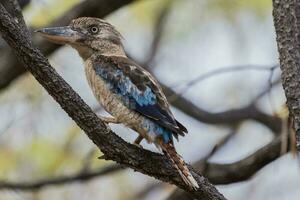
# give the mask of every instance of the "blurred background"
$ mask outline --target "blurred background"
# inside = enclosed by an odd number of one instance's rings
[[[175,144],[180,154],[214,184],[228,199],[235,200],[251,199],[256,200],[287,200],[299,199],[300,191],[298,187],[300,183],[299,165],[289,145],[293,140],[288,131],[287,109],[284,104],[285,100],[281,85],[276,42],[272,18],[272,0],[123,0],[84,1],[76,0],[28,0],[21,1],[26,22],[33,30],[37,28],[69,23],[69,18],[82,15],[101,17],[114,25],[123,35],[125,48],[129,56],[152,72],[164,86],[175,116],[188,128],[189,134]],[[0,200],[91,199],[127,200],[136,199],[154,200],[167,199],[181,199],[174,196],[175,187],[129,169],[121,168],[113,163],[98,159],[102,154],[86,136],[35,80],[16,61],[5,42],[0,40]],[[106,115],[98,104],[88,86],[84,73],[83,62],[75,50],[68,46],[56,46],[33,34],[34,42],[49,58],[51,64],[99,115]],[[126,140],[132,142],[137,134],[121,125],[112,125],[113,130]],[[156,151],[155,146],[146,144],[143,140],[141,144],[144,148]]]

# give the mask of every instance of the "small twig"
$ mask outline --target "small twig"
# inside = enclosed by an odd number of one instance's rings
[[[4,135],[4,133],[8,131],[14,124],[15,123],[15,119],[11,119],[0,131],[0,136]]]
[[[167,1],[158,16],[155,23],[154,28],[154,36],[148,53],[145,59],[142,63],[142,66],[148,69],[150,68],[149,66],[151,65],[151,70],[155,66],[153,62],[159,48],[163,34],[164,30],[170,11],[173,1]]]
[[[153,183],[147,186],[142,190],[136,194],[135,194],[133,199],[140,200],[145,198],[143,197],[145,197],[151,192],[154,190],[157,190],[155,189],[160,188],[166,185],[165,183],[161,182],[156,182],[154,183]]]
[[[104,154],[100,156],[97,158],[101,160],[106,160],[107,159]]]
[[[289,119],[286,119],[282,120],[282,126],[281,137],[280,135],[282,143],[281,144],[281,155],[285,154],[288,150],[289,134],[288,125],[289,127],[288,120]]]
[[[271,92],[271,88],[273,87],[273,83],[272,80],[275,70],[278,66],[279,69],[279,65],[277,66],[273,66],[275,67],[271,68],[271,71],[269,75],[268,82],[268,87],[270,88],[270,92],[268,92],[268,97],[272,112],[274,115],[276,112],[276,110],[272,99]]]
[[[237,130],[235,129],[237,128],[233,128],[227,135],[220,140],[204,158],[202,158],[202,162],[204,163],[203,168],[200,170],[203,171],[205,174],[208,165],[208,161],[211,157],[217,153],[219,149],[220,149],[225,145],[226,145],[231,138],[235,135]]]
[[[91,159],[93,158],[94,154],[96,151],[95,147],[94,149],[93,147],[87,154],[84,158],[83,162],[83,166],[81,171],[84,172],[86,172],[90,170],[91,164]]]
[[[273,67],[267,66],[248,65],[244,66],[235,66],[223,68],[216,69],[204,74],[199,76],[192,80],[184,84],[183,88],[180,89],[180,92],[178,92],[178,95],[182,95],[188,91],[192,86],[209,78],[213,76],[220,75],[225,73],[243,71],[247,70],[262,71],[270,71],[273,75],[273,71],[277,68],[279,68],[279,65],[271,66]],[[180,86],[178,84],[173,86],[172,87],[172,88]]]
[[[268,86],[254,98],[253,99],[251,102],[251,104],[256,104],[258,100],[270,92],[274,86],[279,84],[281,83],[281,79],[279,78],[278,77],[275,81],[270,84],[268,84]]]
[[[123,169],[120,165],[109,165],[111,166],[104,167],[100,169],[93,172],[79,173],[78,173],[74,175],[67,176],[63,176],[56,178],[48,178],[43,180],[27,183],[29,182],[20,183],[16,183],[4,181],[0,182],[0,190],[7,189],[20,190],[24,191],[31,190],[29,191],[35,190],[39,190],[43,188],[44,187],[54,185],[59,185],[66,184],[74,182],[79,182],[88,181],[94,178],[114,173],[119,171]]]
[[[290,145],[290,149],[293,155],[296,157],[298,152],[297,153],[296,142],[296,136],[295,131],[293,127],[293,120],[289,115],[288,118],[288,122],[287,120],[288,126],[288,133],[290,140],[289,138]]]

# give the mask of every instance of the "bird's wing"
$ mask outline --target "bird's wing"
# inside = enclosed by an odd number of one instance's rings
[[[151,74],[132,61],[125,57],[109,56],[105,56],[99,55],[93,62],[94,69],[97,75],[101,76],[109,85],[111,90],[115,93],[119,95],[125,106],[156,122],[166,129],[171,130],[176,138],[180,135],[184,136],[184,133],[187,133],[187,129],[175,119],[170,110],[169,105],[165,96],[163,93],[161,88],[157,82]]]

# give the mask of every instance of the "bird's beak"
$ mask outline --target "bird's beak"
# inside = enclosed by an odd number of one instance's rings
[[[83,35],[79,33],[80,32],[74,30],[69,26],[66,26],[62,27],[58,27],[44,28],[34,31],[40,33],[44,38],[52,42],[60,44],[73,43],[75,43],[83,39]]]

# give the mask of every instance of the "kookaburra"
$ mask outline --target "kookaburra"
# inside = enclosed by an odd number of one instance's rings
[[[108,123],[121,123],[137,132],[139,136],[135,142],[139,143],[143,137],[150,143],[153,143],[164,152],[164,153],[172,162],[184,181],[191,189],[195,189],[199,187],[196,180],[192,176],[183,159],[176,152],[173,142],[173,137],[178,138],[178,135],[184,136],[187,130],[182,124],[175,119],[169,107],[169,104],[157,80],[148,72],[126,56],[122,43],[122,38],[119,32],[110,24],[98,18],[84,17],[72,20],[69,26],[60,27],[44,28],[37,31],[45,38],[53,42],[63,44],[68,44],[75,48],[84,61],[87,80],[96,98],[106,111],[112,115],[112,117],[101,117],[102,120]]]

